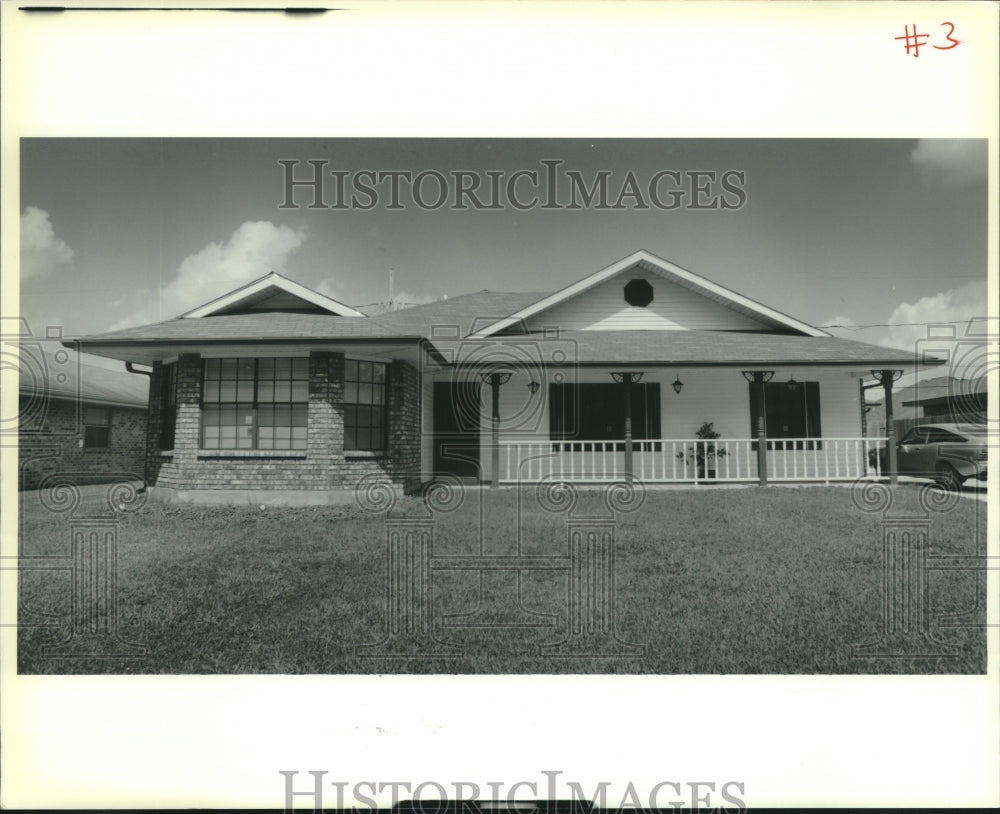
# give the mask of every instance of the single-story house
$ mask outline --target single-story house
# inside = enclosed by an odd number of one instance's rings
[[[99,482],[111,479],[144,479],[145,469],[149,377],[100,366],[72,350],[51,350],[46,343],[24,343],[19,349],[19,405],[18,422],[19,488],[36,489],[48,476],[57,474],[72,482]]]
[[[651,254],[640,251],[553,293],[477,292],[371,317],[273,272],[169,321],[79,338],[83,351],[152,368],[145,474],[151,490],[176,499],[257,500],[280,493],[287,501],[326,502],[371,475],[412,491],[433,479],[450,478],[470,483],[515,484],[550,479],[606,482],[632,476],[651,482],[689,481],[842,480],[873,476],[865,454],[881,441],[863,437],[861,377],[878,370],[890,391],[895,372],[914,368],[913,354],[841,339]]]

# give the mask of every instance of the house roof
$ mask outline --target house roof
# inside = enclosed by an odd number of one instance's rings
[[[438,362],[450,357],[437,351],[454,349],[456,342],[532,342],[551,338],[551,333],[540,337],[512,331],[524,328],[524,320],[615,275],[642,266],[775,327],[775,333],[706,330],[642,331],[575,330],[559,332],[580,364],[788,366],[795,365],[840,365],[858,368],[917,365],[912,353],[836,338],[642,251],[550,296],[535,292],[497,292],[486,290],[399,310],[358,318],[332,313],[295,313],[282,310],[222,314],[226,309],[252,310],[253,297],[271,296],[269,285],[294,294],[303,287],[272,273],[181,318],[77,339],[86,350],[113,357],[149,361],[185,345],[240,343],[349,343],[355,348],[366,342],[378,347],[423,345]],[[129,357],[129,348],[144,349]],[[921,360],[918,364],[939,364],[932,360]]]
[[[310,339],[398,338],[405,341],[407,336],[374,318],[361,319],[321,314],[279,313],[227,315],[203,319],[181,318],[80,338],[81,343],[128,344],[140,342],[224,341]],[[412,333],[409,338],[420,338]]]
[[[21,350],[19,362],[19,393],[24,396],[71,400],[102,405],[137,407],[146,407],[148,402],[148,377],[130,373],[123,369],[115,370],[94,364],[86,356],[68,350],[61,353],[35,347]]]
[[[249,308],[281,293],[289,294],[301,306],[317,308],[334,315],[346,317],[365,317],[362,312],[306,287],[273,271],[268,274],[181,315],[185,318],[200,318],[214,316],[243,308]]]
[[[497,337],[480,340],[484,343],[500,344],[511,343],[522,345],[533,338],[543,346],[546,341],[558,341],[563,349],[568,348],[567,362],[572,363],[574,354],[577,363],[583,365],[664,366],[814,366],[836,365],[858,368],[911,365],[916,362],[912,353],[828,336],[818,337],[760,333],[708,331],[633,332],[629,331],[561,331],[557,334]],[[476,342],[465,340],[471,346]]]
[[[717,302],[780,330],[789,330],[809,336],[830,336],[827,332],[802,322],[709,280],[644,250],[639,250],[631,255],[560,290],[544,296],[515,312],[477,331],[474,338],[488,337],[577,296],[605,281],[638,268],[654,273]]]

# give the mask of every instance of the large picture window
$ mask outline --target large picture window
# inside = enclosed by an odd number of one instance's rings
[[[345,413],[344,449],[378,451],[386,449],[386,393],[387,371],[384,363],[347,359],[345,363],[344,395]]]
[[[609,383],[549,384],[550,439],[560,441],[580,439],[585,441],[624,440],[625,430],[622,384]],[[660,383],[633,383],[631,397],[632,437],[637,440],[660,438]]]
[[[308,359],[304,357],[287,358],[238,358],[206,359],[204,365],[202,420],[202,448],[209,449],[299,450],[307,448],[308,384]]]
[[[84,432],[84,448],[88,450],[105,450],[110,448],[111,422],[111,415],[112,411],[110,407],[89,405],[84,408],[83,414]]]
[[[751,437],[756,437],[758,418],[763,407],[765,436],[768,440],[767,449],[791,448],[791,444],[781,443],[780,439],[796,439],[795,449],[822,449],[820,441],[801,441],[821,437],[819,382],[798,382],[791,385],[787,383],[770,382],[764,385],[764,404],[761,405],[759,385],[750,384],[750,403]],[[776,445],[772,439],[779,441]]]

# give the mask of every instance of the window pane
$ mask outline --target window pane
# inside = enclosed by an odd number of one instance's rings
[[[383,449],[384,447],[382,430],[373,428],[371,438],[371,449]]]
[[[270,402],[274,400],[273,383],[269,381],[262,381],[258,383],[258,396],[257,400],[260,402]]]
[[[354,382],[347,381],[349,382],[345,382],[345,395],[344,397],[345,403],[354,404],[358,402],[358,385]]]
[[[368,383],[360,383],[358,389],[358,396],[357,400],[359,404],[367,405],[372,403],[372,385]]]
[[[358,361],[358,381],[363,383],[371,381],[372,373],[372,363],[363,361]]]
[[[228,358],[219,360],[220,368],[220,377],[226,379],[235,379],[237,374],[237,359]]]
[[[288,402],[290,399],[290,382],[287,380],[280,380],[275,382],[274,387],[274,400],[277,402]]]
[[[240,359],[238,362],[238,378],[243,379],[253,379],[254,375],[255,363],[255,359]]]
[[[262,358],[258,360],[258,378],[274,378],[274,364],[275,360],[270,358]]]
[[[380,385],[372,385],[372,403],[377,404],[384,404],[384,387]]]
[[[237,387],[237,394],[236,401],[245,402],[253,401],[253,380],[249,381],[239,381]]]
[[[308,401],[308,381],[296,381],[292,384],[290,400],[296,402],[304,402]]]
[[[345,427],[344,448],[347,450],[357,449],[356,442],[356,433],[354,427]]]
[[[205,407],[203,414],[203,424],[207,427],[217,427],[219,423],[219,409],[216,407]]]
[[[383,383],[384,385],[386,374],[386,365],[382,364],[374,364],[373,367],[374,381],[377,383]]]
[[[86,406],[84,412],[84,422],[86,425],[101,426],[107,426],[110,422],[110,411],[108,407]]]
[[[216,426],[206,426],[204,432],[204,448],[213,449],[218,447],[219,443],[219,428]]]
[[[307,427],[308,407],[303,405],[292,407],[292,420],[291,422],[293,426],[305,428]]]
[[[219,400],[223,402],[232,402],[236,401],[236,381],[222,381],[220,387]]]
[[[356,381],[358,376],[358,363],[354,360],[345,360],[345,379]]]
[[[358,408],[355,406],[345,406],[345,426],[356,427],[358,423]]]
[[[216,359],[207,359],[205,362],[205,374],[206,378],[219,378],[220,360]]]
[[[356,433],[357,445],[357,449],[370,449],[370,430],[366,428],[361,428],[359,427]]]
[[[294,378],[306,380],[308,379],[308,367],[309,359],[306,357],[297,357],[292,359],[292,372]]]
[[[219,399],[219,385],[217,381],[206,381],[205,384],[204,401],[209,402],[217,402]]]

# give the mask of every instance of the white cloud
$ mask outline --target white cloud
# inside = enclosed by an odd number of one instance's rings
[[[112,326],[113,330],[169,319],[211,300],[271,271],[283,272],[289,256],[302,245],[306,238],[305,230],[294,230],[286,225],[278,226],[266,221],[244,223],[236,229],[226,243],[211,242],[201,250],[183,260],[174,279],[160,289],[154,305],[141,307]]]
[[[985,317],[987,312],[987,285],[986,280],[971,282],[963,286],[933,295],[921,298],[914,303],[904,303],[897,307],[887,320],[889,326],[884,344],[907,350],[914,350],[918,341],[928,337],[928,324],[957,324],[956,337],[962,337],[970,320],[979,317]]]
[[[910,159],[928,179],[949,187],[958,187],[980,180],[985,180],[987,173],[987,155],[985,142],[981,140],[967,139],[920,139],[911,154]]]
[[[21,216],[20,227],[21,279],[47,276],[70,263],[74,256],[73,250],[61,239],[56,236],[48,212],[33,206],[27,206]]]

